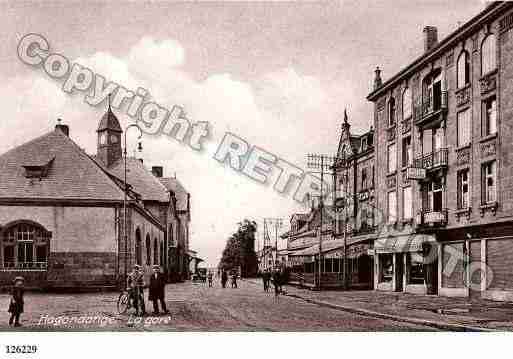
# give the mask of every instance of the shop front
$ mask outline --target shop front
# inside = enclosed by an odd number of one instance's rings
[[[438,286],[438,247],[434,236],[422,234],[415,234],[377,239],[374,244],[374,268],[375,272],[374,281],[374,286],[375,290],[404,292],[420,294],[437,294]]]
[[[340,288],[344,286],[344,244],[343,240],[332,240],[323,243],[321,264],[319,261],[319,246],[315,245],[304,250],[289,255],[289,263],[292,269],[291,280],[307,287],[318,287],[319,275],[319,270],[321,273],[320,279],[322,288]],[[370,247],[368,243],[358,243],[346,245],[347,257],[347,272],[348,284],[350,288],[369,288],[372,286],[373,270],[372,258],[367,254]]]

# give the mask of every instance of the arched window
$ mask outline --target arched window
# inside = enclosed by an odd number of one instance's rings
[[[49,245],[51,237],[51,233],[38,224],[30,221],[18,221],[7,226],[3,232],[2,239],[2,268],[25,269],[46,269],[48,261]]]
[[[146,265],[151,265],[151,242],[149,234],[147,234],[145,243],[146,245]]]
[[[165,266],[165,258],[164,243],[162,240],[160,243],[160,262],[161,266]]]
[[[157,238],[154,239],[153,258],[153,264],[159,264],[159,253],[158,242]]]
[[[457,62],[457,88],[461,88],[470,83],[470,62],[468,53],[464,50],[459,56]]]
[[[172,223],[169,224],[168,233],[168,245],[171,247],[175,245],[174,242],[174,236],[173,227]]]
[[[494,34],[489,34],[483,41],[481,47],[481,75],[484,75],[496,69],[496,39]]]
[[[136,231],[135,250],[135,254],[136,264],[141,265],[142,263],[142,242],[141,233],[139,228],[137,228]]]
[[[396,110],[395,100],[392,96],[389,101],[389,126],[393,126],[395,124]]]
[[[403,94],[402,101],[403,121],[409,119],[412,115],[412,101],[411,92],[409,88],[408,87],[404,90]]]

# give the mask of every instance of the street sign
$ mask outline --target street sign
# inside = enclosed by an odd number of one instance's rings
[[[418,180],[422,180],[426,178],[427,174],[426,169],[422,168],[412,167],[408,167],[406,173],[406,178],[409,179]]]

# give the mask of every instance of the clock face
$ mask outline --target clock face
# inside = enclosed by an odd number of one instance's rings
[[[110,138],[111,143],[117,143],[118,141],[118,137],[115,135],[111,135]]]
[[[100,144],[106,144],[107,137],[108,136],[104,133],[100,135]]]

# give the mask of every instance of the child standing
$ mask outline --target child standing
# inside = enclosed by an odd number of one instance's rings
[[[14,326],[21,326],[19,321],[21,312],[23,313],[24,302],[23,298],[24,292],[24,278],[20,276],[14,279],[14,283],[12,289],[12,295],[8,311],[12,314],[9,321],[9,325],[13,325],[14,320]]]

